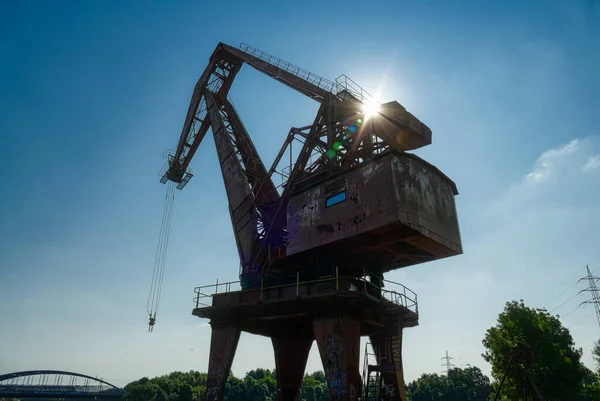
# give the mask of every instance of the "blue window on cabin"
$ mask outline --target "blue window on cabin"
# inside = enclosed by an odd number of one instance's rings
[[[337,204],[342,202],[346,200],[346,193],[345,191],[329,197],[326,201],[326,207],[329,207]]]

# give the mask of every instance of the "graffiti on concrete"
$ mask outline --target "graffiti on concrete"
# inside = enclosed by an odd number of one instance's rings
[[[209,387],[207,390],[207,396],[208,400],[216,400],[218,397],[218,391],[217,387]]]
[[[382,384],[382,392],[384,395],[391,396],[393,397],[396,393],[396,389],[394,386]]]
[[[333,336],[329,336],[327,340],[327,344],[325,349],[325,353],[327,357],[329,364],[328,368],[331,370],[340,369],[340,362],[339,358],[341,353],[343,349],[341,344],[338,339],[334,338]]]
[[[208,385],[207,392],[207,400],[218,400],[219,388],[221,387],[223,379],[223,370],[220,368],[214,368],[209,370],[207,376],[209,387]]]
[[[328,375],[328,379],[330,390],[331,395],[333,400],[337,400],[342,398],[346,393],[348,387],[347,382],[347,373],[345,369],[341,369],[337,368],[330,371]]]
[[[348,386],[347,373],[346,369],[342,369],[340,359],[343,348],[341,342],[336,338],[332,336],[329,336],[326,341],[324,353],[326,357],[326,366],[324,366],[326,373],[332,399],[333,400],[343,399],[349,390]]]
[[[355,401],[353,400],[357,400],[357,393],[356,389],[354,385],[350,385],[349,388],[349,390],[350,400]]]

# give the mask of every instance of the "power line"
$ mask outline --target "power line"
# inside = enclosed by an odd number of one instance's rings
[[[579,279],[579,281],[587,280],[589,285],[589,286],[581,291],[580,292],[588,291],[591,292],[592,298],[581,303],[580,305],[587,304],[593,304],[595,309],[596,314],[599,327],[600,327],[600,292],[596,284],[596,281],[600,280],[600,278],[593,275],[590,270],[588,265],[586,265],[587,275]]]
[[[588,279],[588,275],[591,275],[596,272],[600,270],[600,268],[596,269],[591,274],[588,265],[585,266],[588,274],[584,277],[579,279],[579,280],[572,284],[567,288],[552,298],[547,302],[550,302],[559,297],[578,284],[583,280]],[[589,287],[568,299],[550,311],[550,314],[568,303],[575,298],[584,291],[590,291]],[[562,317],[565,317],[571,313],[578,308],[581,304],[578,307],[572,310]],[[600,296],[598,299],[600,303]],[[599,318],[599,325],[600,323],[600,316]],[[600,279],[599,277],[595,279]],[[587,303],[592,303],[591,301]]]
[[[560,296],[564,294],[569,290],[575,286],[579,284],[579,282],[576,282],[574,283],[563,291],[554,297],[544,303],[545,304],[549,303],[560,297]]]
[[[592,274],[600,270],[600,268],[595,269],[594,271],[590,273],[589,266],[586,264],[585,268],[588,274],[569,286],[564,290],[556,295],[549,300],[551,301],[558,298],[577,285],[582,281],[586,280],[590,281],[590,275],[593,282],[594,281],[593,285],[595,286],[595,281],[600,279]],[[583,292],[586,291],[592,291],[592,285],[589,286],[578,293],[574,295],[556,307],[549,311],[550,314],[567,304]],[[597,298],[598,302],[594,301],[594,297],[590,300],[582,302],[574,308],[565,314],[561,314],[561,318],[565,318],[570,315],[577,310],[582,306],[587,303],[600,303],[600,296]],[[598,320],[600,326],[600,313]]]
[[[578,324],[582,322],[594,314],[595,314],[595,311],[594,311],[589,314],[585,316],[580,320],[575,323],[576,324]]]
[[[577,281],[570,286],[569,287],[553,297],[546,300],[546,301],[542,302],[543,305],[547,304],[553,301],[565,293],[579,283]],[[570,281],[580,275],[581,273],[582,268],[578,268],[576,272],[568,277],[564,279],[561,281],[561,285],[558,287],[561,287],[564,282]]]
[[[566,301],[561,304],[557,307],[551,310],[550,313],[554,312],[555,311],[563,306],[578,296],[582,292],[579,292],[570,298]]]
[[[581,307],[581,304],[578,305],[570,311],[564,315],[563,315],[560,317],[564,319],[572,313],[577,310]]]

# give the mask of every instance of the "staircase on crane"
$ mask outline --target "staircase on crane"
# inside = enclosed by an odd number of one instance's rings
[[[362,401],[377,401],[391,399],[395,399],[398,395],[394,393],[401,383],[397,383],[397,371],[401,365],[401,358],[400,339],[395,336],[390,336],[384,346],[389,352],[383,352],[382,355],[376,355],[375,348],[371,343],[367,343],[365,349],[363,368],[363,376],[362,380],[364,385],[362,393]]]
[[[363,368],[363,401],[376,401],[380,392],[381,386],[381,379],[380,370],[377,358],[374,352],[370,352],[371,343],[366,343],[365,350]]]

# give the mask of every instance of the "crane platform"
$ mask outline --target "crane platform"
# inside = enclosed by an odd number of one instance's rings
[[[266,285],[259,288],[247,290],[234,290],[240,282],[222,283],[195,288],[195,305],[192,314],[201,318],[205,318],[216,324],[232,322],[240,322],[240,329],[246,332],[271,337],[283,327],[294,327],[294,330],[312,330],[312,323],[315,317],[331,314],[335,315],[343,310],[361,322],[360,332],[362,336],[369,336],[382,330],[389,318],[401,320],[404,327],[413,327],[418,325],[418,313],[417,294],[401,284],[385,280],[390,289],[378,288],[365,277],[343,276],[336,270],[335,276],[313,280],[301,280],[298,273],[296,282],[279,285]]]

